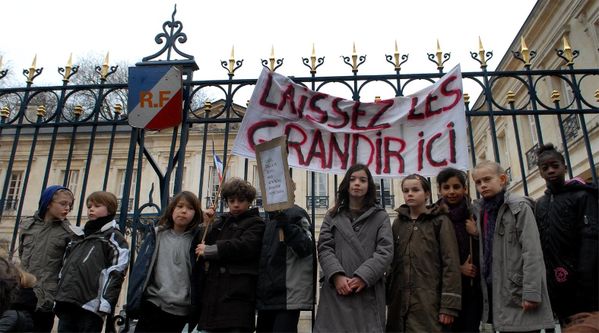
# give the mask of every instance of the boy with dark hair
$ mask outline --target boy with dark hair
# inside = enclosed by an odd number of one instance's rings
[[[33,318],[35,332],[51,332],[54,322],[54,314],[52,310],[58,284],[58,276],[63,264],[62,260],[67,246],[71,240],[77,239],[83,236],[81,229],[70,224],[66,217],[73,207],[74,198],[73,194],[68,188],[58,185],[52,185],[45,189],[40,198],[38,211],[33,216],[23,219],[19,226],[19,242],[18,251],[22,268],[35,276],[39,282],[33,288],[38,301]]]
[[[255,318],[256,287],[262,240],[265,226],[257,208],[249,209],[256,196],[256,189],[248,182],[238,178],[233,178],[223,184],[221,196],[229,208],[229,212],[225,213],[214,223],[210,226],[204,242],[195,247],[195,255],[204,257],[204,265],[205,275],[203,281],[201,300],[201,311],[197,329],[205,331],[229,331],[250,332],[254,331]]]
[[[257,305],[258,315],[256,332],[297,332],[297,327],[301,310],[311,310],[313,306],[313,255],[315,246],[311,229],[310,217],[306,211],[297,205],[279,212],[269,213],[269,218],[266,223],[262,246],[259,269],[257,293]]]
[[[88,221],[85,225],[84,230],[85,237],[81,240],[70,243],[65,255],[64,264],[59,276],[58,291],[55,300],[55,311],[59,319],[58,332],[101,332],[105,315],[112,313],[117,302],[129,260],[129,254],[128,245],[114,218],[117,210],[117,198],[113,193],[98,191],[89,195],[86,201],[88,216]]]
[[[583,312],[599,311],[598,264],[599,245],[598,234],[598,222],[597,187],[591,184],[587,184],[579,178],[565,181],[567,167],[563,156],[551,143],[540,147],[537,152],[539,172],[546,182],[547,188],[544,194],[537,202],[535,211],[544,257],[547,275],[549,294],[553,310],[562,325],[567,324],[570,316]]]

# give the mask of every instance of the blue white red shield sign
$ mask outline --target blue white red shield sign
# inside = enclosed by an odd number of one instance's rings
[[[179,125],[182,121],[183,100],[181,71],[177,67],[171,66],[138,66],[129,68],[128,116],[128,121],[131,127],[142,128],[152,130],[158,130],[173,127]]]

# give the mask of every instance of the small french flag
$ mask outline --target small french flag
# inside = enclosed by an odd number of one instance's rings
[[[214,143],[212,140],[212,150],[214,162],[214,165],[217,171],[219,179],[219,184],[222,183],[223,175],[223,164],[220,158],[216,153],[214,145]]]

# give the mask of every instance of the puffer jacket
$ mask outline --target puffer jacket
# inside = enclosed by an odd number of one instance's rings
[[[52,311],[54,300],[57,290],[59,273],[62,267],[64,254],[68,244],[73,240],[81,239],[83,235],[83,231],[78,227],[72,225],[68,220],[45,222],[37,215],[23,219],[19,225],[19,241],[18,252],[22,268],[26,271],[36,276],[38,282],[34,288],[35,293],[38,301],[37,306],[37,310],[45,312]]]
[[[125,275],[129,260],[129,252],[128,245],[115,220],[103,225],[100,229],[81,240],[72,242],[67,250],[63,268],[60,273],[60,279],[55,300],[57,304],[56,312],[60,316],[59,302],[73,304],[99,315],[109,314],[114,311]]]
[[[437,319],[439,314],[444,314],[456,316],[461,308],[461,274],[459,268],[459,259],[458,248],[454,229],[451,222],[446,214],[448,208],[433,204],[414,221],[411,220],[409,208],[406,204],[397,208],[398,216],[393,223],[392,228],[394,240],[395,255],[392,263],[387,286],[388,305],[387,331],[402,331],[401,318],[410,312],[410,304],[418,303],[434,320],[422,319],[422,329],[428,331],[441,331],[441,326]]]
[[[534,202],[531,198],[514,195],[506,191],[503,204],[499,208],[496,219],[492,247],[492,294],[493,307],[490,306],[487,288],[483,287],[483,308],[482,321],[487,323],[489,316],[489,311],[493,310],[492,314],[494,329],[500,331],[532,331],[554,327],[553,316],[548,296],[543,256],[533,210]],[[479,230],[482,230],[481,203],[477,201],[472,204]],[[538,302],[539,306],[536,309],[524,312],[522,308],[523,300]],[[483,236],[479,240],[479,247],[483,249]],[[484,251],[480,251],[480,262],[484,260]]]
[[[545,193],[537,202],[535,213],[540,235],[547,274],[547,280],[552,307],[557,316],[562,320],[576,313],[599,311],[599,274],[598,259],[599,253],[597,187],[574,180],[557,189],[548,188]]]
[[[313,257],[315,246],[313,237],[310,230],[310,219],[308,213],[301,207],[296,205],[283,211],[283,216],[272,216],[266,223],[262,246],[259,270],[257,294],[257,310],[311,310],[313,306]],[[282,235],[278,234],[282,231]]]

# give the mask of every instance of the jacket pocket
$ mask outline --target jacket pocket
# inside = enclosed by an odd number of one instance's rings
[[[226,276],[227,281],[226,284],[228,288],[225,301],[246,302],[255,302],[255,293],[257,282],[257,272],[250,269],[238,267],[230,267],[229,272]]]
[[[523,281],[523,275],[519,273],[513,273],[509,278],[509,282],[508,289],[510,297],[511,302],[519,307],[520,307],[522,303]]]

